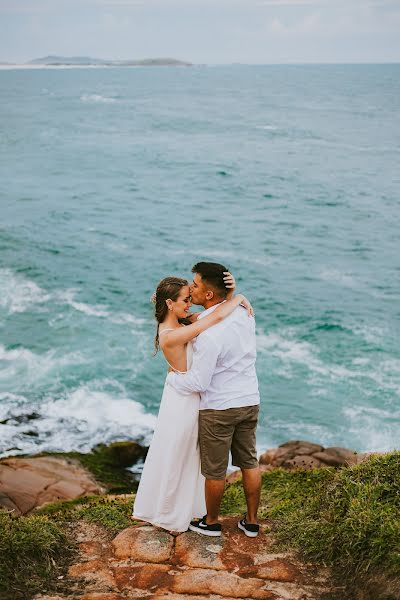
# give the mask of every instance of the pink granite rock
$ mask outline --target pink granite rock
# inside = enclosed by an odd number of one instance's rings
[[[217,570],[224,570],[225,566],[220,555],[223,550],[223,538],[211,538],[203,537],[195,533],[188,533],[177,537],[175,547],[175,558],[179,564],[184,564],[191,567],[202,568],[211,568]]]
[[[244,598],[256,598],[260,600],[269,600],[276,596],[269,591],[264,589],[264,581],[254,578],[241,578],[233,573],[227,572],[215,571],[207,569],[192,569],[181,573],[175,576],[172,586],[172,591],[189,594],[218,594],[223,597]]]
[[[347,465],[356,464],[357,460],[357,453],[354,451],[346,448],[336,447],[330,447],[314,454],[315,458],[330,466],[338,467]]]
[[[289,468],[297,468],[310,469],[317,468],[321,466],[321,461],[315,458],[311,455],[297,455],[293,459],[285,461],[285,466]]]
[[[18,457],[0,460],[0,506],[13,510],[17,514],[27,514],[35,508],[50,502],[61,500],[69,500],[84,495],[93,495],[105,493],[105,489],[96,482],[88,471],[81,466],[79,462],[70,459],[55,457],[35,457],[29,458]]]
[[[131,527],[124,530],[116,536],[112,542],[113,551],[115,556],[120,559],[124,559],[131,558],[139,561],[143,561],[153,563],[158,563],[166,561],[170,558],[171,553],[174,542],[174,538],[165,531],[149,526],[141,526],[139,527]]]

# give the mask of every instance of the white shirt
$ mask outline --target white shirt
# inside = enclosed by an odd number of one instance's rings
[[[169,373],[166,381],[182,394],[189,394],[195,392],[201,392],[200,410],[208,409],[223,410],[232,408],[256,405],[260,402],[257,377],[255,368],[256,352],[255,319],[249,316],[245,308],[239,306],[227,318],[203,332],[193,341],[193,361],[190,369],[186,374]],[[201,318],[213,311],[219,305],[214,305],[199,316]]]

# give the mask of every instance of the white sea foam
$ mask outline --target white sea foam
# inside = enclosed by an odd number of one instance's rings
[[[43,354],[37,354],[25,348],[19,348],[8,350],[2,345],[0,345],[0,378],[4,383],[8,382],[13,386],[17,380],[20,386],[22,379],[25,386],[38,382],[49,375],[54,370],[74,365],[85,364],[91,362],[79,352],[72,352],[59,356],[54,349]]]
[[[277,126],[269,125],[261,125],[263,126],[258,126],[257,129],[268,130],[274,131],[278,130],[278,128]]]
[[[390,409],[361,406],[346,407],[343,412],[347,425],[349,434],[359,439],[363,451],[373,451],[382,452],[400,449],[400,441],[398,433],[400,418],[400,410],[391,408]]]
[[[70,306],[76,310],[85,314],[88,316],[93,317],[105,318],[115,324],[125,324],[140,325],[144,324],[147,320],[128,313],[119,313],[110,311],[108,306],[99,304],[95,305],[92,305],[76,300],[76,295],[78,290],[72,288],[58,293],[57,297],[59,301]]]
[[[302,365],[310,371],[311,377],[307,383],[319,386],[328,379],[333,382],[345,380],[359,387],[360,391],[368,396],[368,390],[360,383],[364,380],[370,380],[377,384],[380,388],[400,393],[400,359],[382,359],[375,362],[374,368],[369,368],[369,360],[358,356],[353,363],[355,368],[333,363],[326,363],[318,356],[320,352],[319,348],[307,342],[300,341],[295,338],[293,329],[285,329],[278,332],[272,332],[267,335],[260,329],[257,333],[257,346],[260,354],[267,353],[272,357],[278,358],[286,369],[286,376],[288,376],[287,366]]]
[[[3,420],[10,415],[8,414],[10,409],[17,408],[25,403],[26,399],[23,396],[9,392],[0,392],[0,420]]]
[[[145,412],[141,404],[130,398],[121,384],[111,380],[101,380],[78,388],[57,399],[49,398],[37,406],[25,399],[24,405],[29,406],[29,412],[35,411],[42,417],[23,424],[5,424],[0,429],[0,450],[4,455],[9,447],[18,447],[20,452],[55,451],[65,451],[78,450],[86,453],[98,443],[109,443],[116,440],[129,439],[142,439],[149,444],[156,420],[155,416]],[[34,431],[38,437],[23,435],[27,430]]]
[[[385,298],[393,298],[389,290],[382,291],[378,291],[372,288],[369,281],[363,281],[349,273],[341,272],[335,269],[325,269],[320,272],[318,276],[324,281],[341,285],[341,286],[356,290],[372,297],[380,299]]]
[[[285,337],[283,333],[278,333],[272,332],[266,335],[260,329],[257,333],[257,347],[260,352],[268,351],[271,355],[281,359],[281,360],[303,364],[314,370],[319,371],[324,369],[322,363],[315,355],[319,350],[307,342],[303,342]]]
[[[356,280],[351,274],[347,273],[343,273],[338,270],[334,269],[325,269],[319,273],[320,279],[329,283],[337,283],[345,287],[354,288],[358,288],[359,284]]]
[[[146,319],[140,318],[128,313],[117,313],[110,317],[111,321],[116,324],[122,324],[143,325],[146,321]]]
[[[80,98],[81,101],[85,102],[106,103],[116,103],[117,99],[112,97],[104,96],[100,94],[83,94]]]
[[[35,283],[21,276],[6,268],[7,269],[0,269],[0,307],[6,310],[10,314],[24,312],[35,305],[42,305],[50,299],[50,295],[42,289]]]
[[[295,421],[289,421],[276,420],[268,423],[270,431],[265,431],[265,437],[270,437],[277,438],[287,440],[293,439],[308,440],[312,442],[320,444],[326,447],[336,445],[339,437],[337,431],[334,431],[326,425],[307,423],[299,419]],[[277,442],[272,442],[270,446],[275,446]]]
[[[365,365],[369,363],[370,361],[370,359],[363,357],[357,357],[353,359],[352,362],[355,365]]]
[[[130,250],[130,249],[129,245],[124,243],[113,242],[108,244],[107,243],[106,247],[115,252],[117,252],[123,254],[128,254]]]
[[[67,303],[76,310],[85,314],[89,316],[100,317],[106,318],[109,317],[109,313],[103,305],[91,305],[81,302],[77,302],[72,300]]]
[[[380,343],[389,332],[382,327],[374,326],[360,326],[358,325],[351,328],[354,334],[359,336],[369,343],[374,344]]]

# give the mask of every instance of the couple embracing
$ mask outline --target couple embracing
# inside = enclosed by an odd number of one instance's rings
[[[193,267],[193,283],[174,277],[167,277],[160,282],[153,298],[157,323],[156,350],[161,349],[169,366],[156,427],[146,460],[134,505],[132,518],[144,521],[172,532],[182,532],[189,529],[203,535],[216,537],[221,535],[222,527],[218,520],[230,451],[233,465],[241,468],[248,512],[238,523],[238,527],[249,537],[257,537],[259,530],[257,515],[261,482],[256,450],[256,430],[259,406],[259,393],[255,367],[256,347],[254,314],[250,302],[241,294],[233,295],[235,280],[224,266],[216,263],[200,262]],[[190,313],[191,303],[205,307],[202,313]]]

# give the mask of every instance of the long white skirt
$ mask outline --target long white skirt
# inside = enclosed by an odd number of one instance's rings
[[[171,531],[183,532],[187,530],[192,518],[202,517],[206,513],[204,485],[205,481],[200,470],[200,457],[198,445],[198,419],[200,398],[199,394],[181,395],[170,384],[165,384],[156,427],[143,470],[133,509],[133,517]]]

